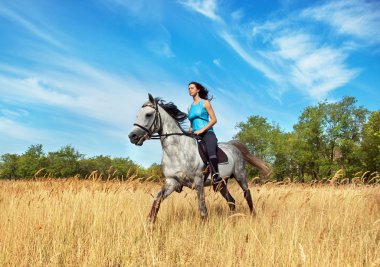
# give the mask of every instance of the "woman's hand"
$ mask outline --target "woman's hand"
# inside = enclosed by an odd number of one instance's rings
[[[205,130],[200,129],[200,130],[195,131],[194,134],[199,135],[200,135],[205,132],[203,131]]]

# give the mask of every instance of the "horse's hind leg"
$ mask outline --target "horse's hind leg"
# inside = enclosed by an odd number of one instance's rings
[[[238,183],[242,189],[244,193],[244,197],[246,200],[249,207],[250,211],[252,215],[256,215],[256,212],[253,203],[250,191],[248,185],[247,181],[247,177],[246,173],[244,169],[243,169],[238,172],[240,173],[236,173],[235,176]]]
[[[221,195],[225,198],[229,206],[230,210],[230,211],[234,211],[236,206],[235,205],[235,200],[231,195],[227,187],[227,184],[223,183],[222,182],[222,186],[220,190]]]
[[[161,189],[158,193],[154,200],[151,210],[148,217],[148,222],[149,224],[153,224],[155,222],[160,206],[162,201],[167,197],[179,186],[181,186],[177,183],[166,183]]]

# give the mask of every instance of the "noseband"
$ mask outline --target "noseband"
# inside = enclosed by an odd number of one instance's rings
[[[155,117],[150,127],[148,128],[145,127],[139,124],[135,123],[133,125],[138,127],[142,129],[147,133],[148,139],[161,139],[161,137],[166,137],[174,135],[183,135],[191,137],[193,137],[192,134],[184,132],[180,133],[169,133],[163,134],[162,123],[161,115],[158,108],[157,102],[155,106],[150,103],[142,105],[142,108],[146,107],[150,107],[154,109],[155,111]],[[154,135],[155,131],[158,134]],[[160,125],[159,126],[159,127],[156,126]]]

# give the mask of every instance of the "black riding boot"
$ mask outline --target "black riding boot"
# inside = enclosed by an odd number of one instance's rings
[[[219,174],[218,164],[218,160],[215,156],[215,158],[212,158],[210,157],[211,168],[212,180],[213,189],[216,190],[218,186],[218,185],[222,180]]]

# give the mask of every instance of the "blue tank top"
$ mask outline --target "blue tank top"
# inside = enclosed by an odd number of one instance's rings
[[[192,104],[191,105],[189,111],[188,117],[191,122],[193,131],[199,130],[201,129],[208,124],[209,120],[209,115],[207,111],[204,106],[204,99],[201,99],[196,105]],[[213,130],[212,126],[208,131],[213,131]]]

